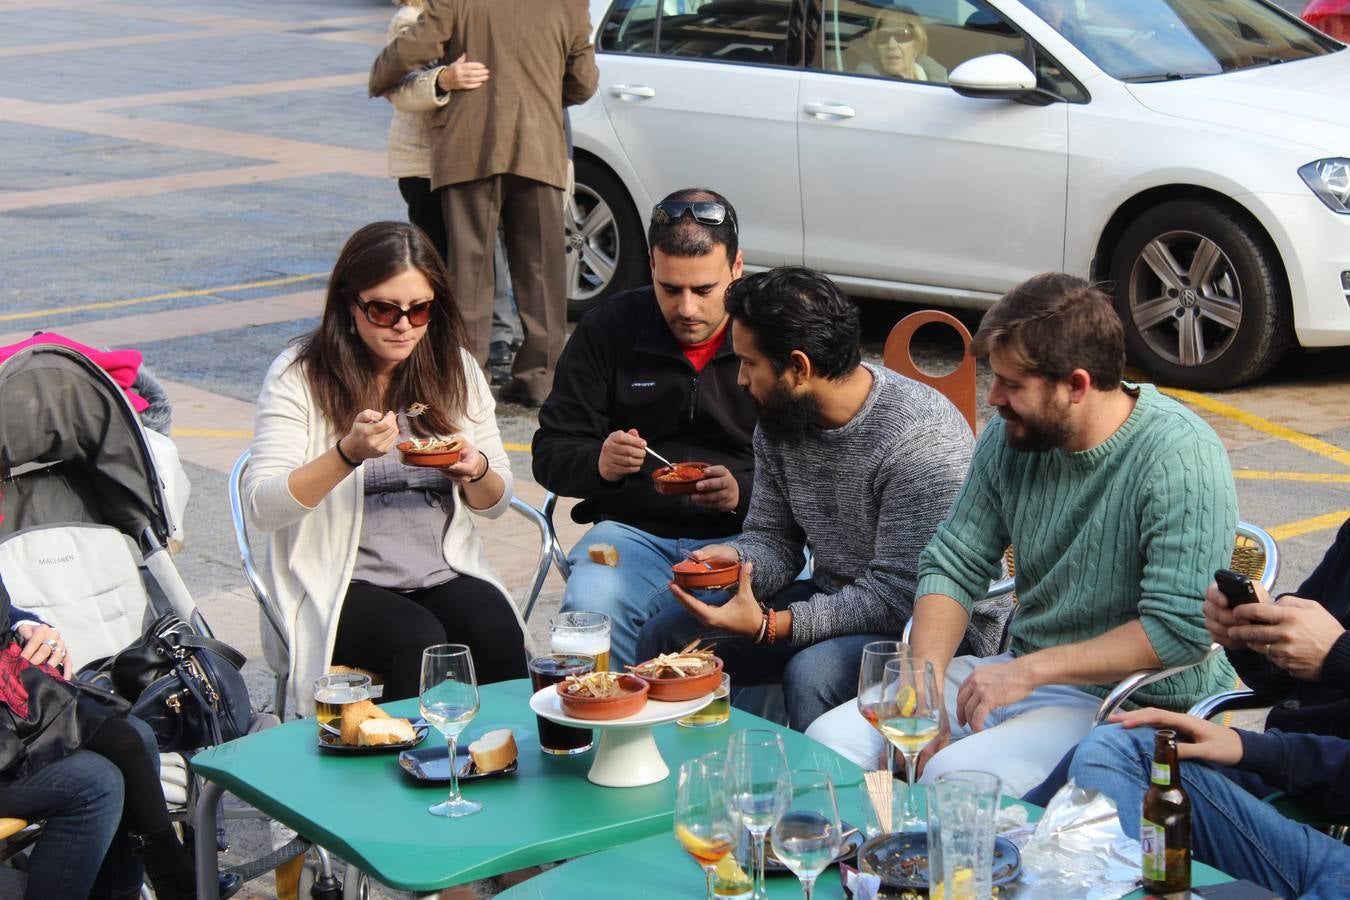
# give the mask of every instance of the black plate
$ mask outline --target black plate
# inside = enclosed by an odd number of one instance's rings
[[[860,831],[854,831],[844,840],[843,844],[832,861],[831,865],[852,857],[864,842],[864,837]],[[765,848],[765,873],[790,873],[790,869],[781,862],[775,855],[770,841],[766,839]],[[853,826],[846,822],[841,822],[841,829],[846,832]]]
[[[450,771],[447,763],[448,755],[448,747],[442,745],[401,752],[398,761],[403,771],[417,780],[428,783],[448,783],[450,779]],[[456,757],[459,768],[459,777],[460,781],[514,774],[518,769],[518,758],[504,769],[485,773],[476,771],[472,766],[472,760],[465,744],[460,744]]]
[[[869,840],[858,849],[857,866],[861,872],[880,876],[883,888],[928,890],[927,833],[883,834]],[[1013,881],[1020,875],[1021,865],[1020,853],[1015,844],[1003,837],[995,837],[992,884],[998,885]]]
[[[378,753],[403,750],[415,747],[425,739],[429,731],[430,727],[426,721],[419,718],[410,720],[415,736],[413,741],[390,744],[370,746],[356,746],[343,743],[339,737],[328,732],[320,732],[316,740],[319,747],[325,750],[346,753]]]

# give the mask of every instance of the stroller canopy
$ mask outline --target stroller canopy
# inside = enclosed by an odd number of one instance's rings
[[[167,506],[155,464],[139,421],[121,388],[98,366],[80,352],[56,344],[27,347],[0,365],[0,538],[25,528],[63,522],[97,523],[115,526],[134,540],[144,552],[166,543],[169,533]]]

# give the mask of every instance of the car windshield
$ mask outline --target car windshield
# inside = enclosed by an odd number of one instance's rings
[[[1161,81],[1215,74],[1296,60],[1328,53],[1340,46],[1257,0],[1021,0],[1029,8],[1057,30],[1102,69],[1117,79],[1133,82]]]

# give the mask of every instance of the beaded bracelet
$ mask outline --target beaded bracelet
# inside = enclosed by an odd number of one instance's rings
[[[768,619],[768,624],[766,642],[771,645],[776,642],[777,632],[776,617],[777,609],[769,608],[767,617]]]

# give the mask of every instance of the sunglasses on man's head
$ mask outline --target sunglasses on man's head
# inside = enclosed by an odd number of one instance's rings
[[[718,226],[728,222],[735,233],[738,229],[734,215],[724,204],[714,201],[699,200],[695,201],[668,201],[657,203],[652,212],[651,219],[653,224],[668,224],[688,215],[701,225]]]
[[[904,25],[891,28],[878,29],[876,32],[877,38],[879,43],[885,43],[892,39],[901,44],[910,42],[916,40],[917,32],[911,25]]]
[[[395,327],[400,319],[406,316],[411,327],[420,327],[426,325],[431,317],[434,300],[417,303],[405,310],[396,304],[385,301],[375,300],[366,301],[358,296],[354,301],[369,323],[381,327]]]

